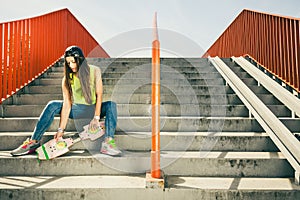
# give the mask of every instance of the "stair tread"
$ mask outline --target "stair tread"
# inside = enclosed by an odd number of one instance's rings
[[[163,136],[177,136],[182,135],[187,136],[230,136],[235,137],[242,136],[240,137],[246,136],[250,137],[251,136],[268,137],[267,133],[262,132],[227,132],[213,133],[213,135],[212,134],[211,132],[160,132],[160,135]],[[27,136],[32,135],[32,132],[0,132],[0,137],[3,136]],[[136,132],[130,131],[132,132],[125,132],[127,133],[120,132],[116,132],[116,135],[128,135],[147,136],[151,136],[152,133],[150,132]],[[49,132],[45,132],[45,135],[53,135],[57,132],[51,132],[47,131]],[[66,137],[68,134],[72,134],[77,132],[66,132],[65,135]]]
[[[161,151],[161,158],[171,159],[175,158],[194,159],[242,159],[281,159],[285,160],[286,159],[281,152],[241,152],[231,151],[233,152],[227,151]],[[56,158],[56,160],[63,159],[84,159],[99,158],[121,160],[119,159],[142,158],[150,158],[150,151],[137,152],[129,151],[123,151],[122,156],[120,157],[113,157],[106,155],[94,151],[90,153],[86,150],[72,150],[63,156]],[[36,155],[32,154],[33,155],[27,155],[19,157],[13,157],[10,155],[10,151],[0,151],[0,158],[3,159],[32,159],[32,158],[36,159]]]
[[[54,189],[58,190],[67,189],[95,189],[124,188],[128,189],[133,188],[138,188],[142,189],[145,188],[145,183],[146,179],[144,175],[128,175],[124,176],[122,175],[118,176],[110,175],[112,176],[104,175],[88,175],[84,176],[0,176],[0,189],[36,189],[40,190],[45,189]],[[180,188],[191,189],[201,189],[205,190],[209,189],[220,190],[254,190],[259,191],[268,190],[268,191],[272,190],[276,191],[281,190],[300,190],[300,186],[293,184],[293,179],[289,178],[248,178],[206,177],[195,177],[175,176],[171,176],[167,178],[169,188],[180,189]]]
[[[233,116],[234,117],[228,116],[220,116],[222,117],[216,116],[179,116],[162,116],[159,118],[168,119],[246,119],[253,120],[254,118],[245,117]],[[118,116],[118,119],[151,119],[151,116]],[[12,120],[17,119],[21,120],[28,119],[39,119],[39,117],[9,117],[7,118],[0,118],[0,120],[4,120],[7,119]],[[300,119],[297,118],[293,120],[300,120]],[[55,119],[59,119],[59,117],[55,117]],[[284,119],[291,119],[289,118],[281,118]]]

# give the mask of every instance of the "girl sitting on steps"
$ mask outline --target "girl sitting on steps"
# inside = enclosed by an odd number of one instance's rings
[[[101,73],[100,68],[88,64],[81,49],[76,46],[69,46],[64,53],[64,75],[62,82],[63,101],[55,100],[48,103],[41,114],[31,137],[26,140],[16,149],[11,152],[11,155],[16,156],[25,155],[34,152],[40,145],[40,141],[43,135],[53,122],[55,115],[60,114],[60,120],[58,129],[54,136],[55,140],[63,136],[69,118],[73,119],[90,118],[89,128],[93,130],[100,126],[99,120],[105,116],[105,138],[102,144],[100,152],[104,154],[115,156],[122,154],[115,144],[114,135],[116,129],[117,119],[117,112],[116,105],[113,101],[102,102],[102,95],[103,91]]]

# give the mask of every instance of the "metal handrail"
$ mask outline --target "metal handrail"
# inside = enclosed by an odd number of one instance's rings
[[[288,91],[283,89],[279,84],[274,84],[274,81],[270,77],[265,75],[262,71],[257,68],[243,57],[232,57],[232,60],[236,63],[255,79],[269,91],[280,101],[291,110],[292,114],[292,118],[296,114],[299,118],[300,116],[300,99],[298,98]]]
[[[218,57],[213,58],[209,57],[210,62],[215,66],[218,71],[234,91],[245,105],[254,117],[270,137],[275,144],[283,154],[291,165],[295,170],[295,183],[299,185],[300,180],[300,153],[299,149],[300,143],[294,136],[290,131],[269,109],[243,82],[222,60]]]
[[[43,73],[60,59],[65,49],[71,45],[77,45],[81,47],[85,53],[87,57],[110,57],[93,37],[74,16],[67,8],[53,12],[44,15],[26,19],[2,23],[0,23],[0,59],[1,63],[0,68],[0,104],[6,99],[31,82]]]

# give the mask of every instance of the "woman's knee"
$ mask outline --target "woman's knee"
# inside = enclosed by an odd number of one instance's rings
[[[63,102],[60,100],[52,100],[48,102],[46,106],[47,109],[53,111],[57,110],[61,110]]]
[[[108,107],[112,109],[116,109],[117,107],[115,102],[111,101],[106,101],[108,102],[105,102],[107,107]]]

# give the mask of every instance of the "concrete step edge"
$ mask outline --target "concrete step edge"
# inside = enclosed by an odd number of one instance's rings
[[[217,133],[213,135],[209,132],[184,132],[180,133],[174,132],[161,132],[160,137],[160,145],[162,150],[180,150],[197,151],[201,150],[224,151],[254,151],[258,152],[260,151],[277,152],[278,148],[273,143],[266,133],[244,132],[231,132]],[[121,132],[116,132],[115,137],[118,146],[121,150],[138,151],[147,151],[151,150],[151,132],[129,132],[125,133]],[[12,150],[16,148],[32,135],[32,132],[0,132],[0,150]],[[95,150],[99,149],[103,138],[93,142],[80,142],[71,147],[72,150],[85,150],[83,149]],[[54,137],[55,132],[46,132],[41,141],[41,145]],[[66,132],[64,138],[70,137],[75,134],[75,132]]]
[[[75,176],[20,176],[0,176],[1,183],[0,190],[9,189],[14,189],[29,190],[33,188],[40,190],[44,189],[59,190],[57,191],[69,189],[71,190],[92,189],[94,190],[99,189],[112,189],[123,188],[127,189],[134,188],[145,189],[145,185],[146,177],[143,173],[139,175],[97,175]],[[240,178],[232,177],[197,177],[175,176],[167,176],[166,179],[168,183],[167,188],[192,190],[192,189],[203,190],[253,190],[257,192],[270,191],[276,192],[283,191],[292,191],[292,190],[300,192],[300,186],[295,185],[293,182],[294,180],[290,178],[273,178],[261,177],[263,178],[245,177]]]
[[[179,151],[161,151],[161,155],[160,164],[166,175],[191,176],[232,177],[293,177],[294,172],[292,168],[284,157],[280,152],[246,152],[210,151],[191,151],[187,152]],[[109,174],[119,175],[130,174],[139,174],[144,173],[150,170],[151,162],[151,151],[143,151],[139,152],[129,151],[123,151],[121,157],[113,157],[101,154],[98,149],[97,151],[82,151],[84,150],[71,151],[64,155],[49,161],[46,160],[38,162],[36,155],[29,155],[18,157],[13,157],[6,151],[0,151],[0,161],[1,165],[0,172],[1,175],[68,175],[84,175],[88,174],[92,175]]]
[[[223,159],[234,160],[249,160],[253,159],[266,160],[272,159],[273,160],[287,160],[281,152],[249,152],[227,151],[161,151],[161,159],[171,159],[175,158],[188,159],[198,159],[202,160],[207,159],[218,159],[225,160]],[[63,156],[57,158],[54,160],[75,159],[80,159],[78,160],[87,159],[100,158],[107,159],[111,158],[112,159],[119,159],[142,158],[150,158],[150,151],[139,151],[141,152],[133,151],[129,151],[123,152],[121,157],[117,157],[113,158],[113,157],[96,152],[91,152],[94,154],[92,155],[86,150],[75,150],[69,152]],[[18,160],[36,158],[36,155],[28,155],[17,157],[13,157],[10,155],[10,151],[0,151],[0,159],[20,159]]]

